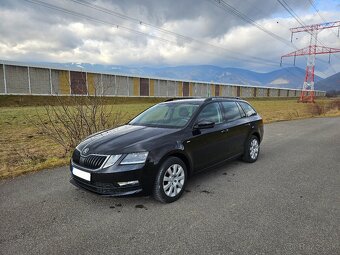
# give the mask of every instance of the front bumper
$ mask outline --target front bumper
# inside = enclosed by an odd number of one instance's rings
[[[108,196],[121,196],[133,194],[141,192],[143,189],[144,164],[136,165],[127,165],[119,168],[113,167],[106,169],[102,169],[94,171],[87,169],[75,164],[71,161],[70,167],[71,175],[70,183],[76,186],[98,194]],[[85,172],[90,173],[91,176],[90,181],[81,178],[73,174],[72,172],[73,166]],[[118,182],[128,182],[130,181],[138,181],[138,184],[120,186]]]
[[[138,193],[142,191],[142,189],[140,186],[126,187],[117,187],[113,184],[109,183],[98,183],[92,184],[75,176],[72,176],[72,177],[69,182],[77,187],[82,188],[95,193],[105,196],[122,196],[134,194]]]

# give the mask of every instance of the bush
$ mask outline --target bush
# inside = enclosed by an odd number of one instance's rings
[[[57,100],[58,104],[53,103],[45,105],[43,113],[37,111],[38,121],[34,123],[42,134],[53,140],[62,146],[66,155],[69,152],[74,149],[77,144],[86,137],[94,133],[121,125],[125,115],[120,109],[116,109],[115,103],[109,105],[104,103],[105,99],[103,95],[98,95],[90,96],[86,95],[82,96],[76,95],[72,95],[66,103],[62,96],[57,95],[52,97]]]

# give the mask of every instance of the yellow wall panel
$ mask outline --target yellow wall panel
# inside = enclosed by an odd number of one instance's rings
[[[134,83],[133,94],[134,96],[138,96],[140,95],[139,86],[139,78],[133,78],[133,85]]]
[[[69,95],[70,93],[70,83],[69,72],[67,71],[59,71],[59,94],[65,95]]]
[[[87,77],[88,89],[88,94],[91,95],[95,95],[96,93],[94,81],[94,74],[90,73],[87,73]]]
[[[211,91],[210,96],[213,97],[215,96],[215,85],[213,84],[210,85],[211,87],[210,93]]]
[[[149,96],[150,94],[150,96],[154,96],[154,86],[155,80],[150,79],[150,86],[149,84],[150,88],[149,86],[150,90]]]
[[[177,82],[178,84],[178,91],[177,89],[178,93],[178,96],[181,97],[183,96],[183,83],[181,82]]]

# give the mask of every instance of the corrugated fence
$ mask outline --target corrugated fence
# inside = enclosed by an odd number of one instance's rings
[[[91,72],[84,72],[80,70],[50,68],[52,67],[26,65],[22,63],[4,61],[0,66],[0,94],[41,95],[91,95],[122,96],[170,97],[184,97],[191,96],[195,97],[218,96],[236,96],[245,98],[258,97],[299,97],[302,90],[281,88],[261,87],[248,85],[228,84],[210,82],[176,80],[154,77],[142,77],[120,74],[101,73]],[[315,91],[316,96],[325,96],[325,91]]]

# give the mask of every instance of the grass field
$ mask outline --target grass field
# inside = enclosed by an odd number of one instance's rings
[[[29,100],[28,97],[9,97],[0,97],[0,163],[0,178],[5,178],[12,177],[29,172],[65,165],[68,163],[70,155],[65,155],[61,146],[57,144],[49,138],[43,135],[35,125],[38,115],[42,116],[46,113],[42,105],[46,99],[37,97],[39,100]],[[316,104],[307,104],[297,103],[295,99],[262,100],[257,99],[255,100],[249,100],[261,115],[266,123],[287,120],[324,116],[340,116],[340,103],[339,99],[319,99]],[[132,117],[150,106],[165,99],[140,99],[135,98],[127,99],[115,100],[116,108],[126,113],[123,122],[127,121]],[[32,107],[32,102],[37,102]],[[111,101],[108,99],[108,105]]]

